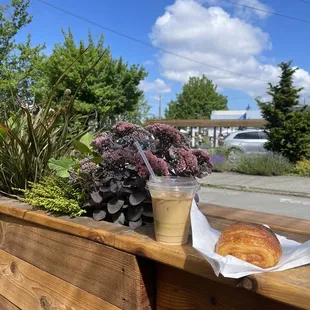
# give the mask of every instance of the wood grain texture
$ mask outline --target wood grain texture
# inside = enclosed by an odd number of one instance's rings
[[[161,310],[166,309],[172,309],[176,310],[191,309],[200,310],[213,309],[226,310],[230,309],[243,310],[282,309],[280,310],[297,309],[293,307],[268,299],[256,294],[242,290],[238,288],[234,288],[179,270],[164,265],[158,264],[157,287],[157,309]]]
[[[1,250],[0,251],[0,294],[18,307],[24,310],[50,310],[48,309],[85,310],[120,309],[74,286],[23,261]]]
[[[139,260],[134,256],[106,246],[80,238],[43,227],[29,222],[2,214],[0,217],[0,249],[1,249],[49,273],[54,275],[114,305],[123,309],[148,309],[152,307],[152,302],[155,294],[151,287],[154,282],[144,278],[142,272],[149,273],[148,269],[143,264],[143,259]],[[151,270],[154,263],[150,261],[147,267]]]
[[[30,210],[32,210],[32,207],[28,204],[20,202],[20,201],[4,197],[0,197],[0,212],[5,214],[15,216],[13,217],[23,218],[26,213]]]
[[[5,298],[1,295],[0,296],[0,309],[3,310],[20,310],[20,308],[19,308]]]
[[[240,286],[265,296],[272,296],[277,300],[293,305],[297,306],[303,309],[310,309],[310,283],[309,279],[310,275],[310,266],[308,265],[280,272],[266,273],[248,276],[241,281]]]
[[[225,207],[216,205],[199,203],[199,208],[204,215],[212,217],[229,220],[231,221],[250,222],[269,225],[273,229],[280,231],[289,232],[307,235],[309,241],[310,237],[310,221],[267,213],[259,212],[235,208]]]
[[[56,218],[45,215],[43,212],[33,211],[27,211],[23,216],[25,220],[62,231],[70,234],[97,241],[129,253],[156,261],[200,276],[209,279],[232,286],[238,285],[240,280],[231,279],[220,277],[216,277],[209,263],[192,247],[190,242],[183,246],[168,246],[157,243],[154,237],[154,228],[151,226],[145,226],[140,228],[135,231],[127,228],[103,222],[95,223],[90,219],[82,218],[72,220],[67,218]],[[310,272],[310,265],[297,268],[287,271],[261,274],[254,277],[252,289],[259,294],[276,300],[280,300],[294,305],[299,305],[309,301],[310,295],[310,290],[303,289],[305,281],[308,281]],[[281,223],[281,217],[277,217],[277,225],[279,232],[284,231],[288,233],[297,234],[299,230],[301,235],[308,236],[309,228],[305,227],[305,223],[310,221],[301,221],[300,226],[297,219],[285,218]],[[220,218],[222,227],[224,218],[229,210],[224,207],[214,207],[211,216],[211,208],[205,210],[203,205],[202,208],[209,216],[215,218]],[[231,211],[232,221],[249,221],[249,213],[244,210],[234,210]],[[269,225],[266,213],[264,219],[259,212],[252,212],[252,221],[262,220]],[[7,209],[3,205],[0,211],[8,214],[12,214],[11,206]],[[213,227],[217,229],[221,230],[216,221],[214,221]],[[15,207],[19,208],[18,201]],[[288,225],[288,230],[284,225]],[[269,219],[272,217],[268,214]],[[270,222],[270,226],[274,227]]]

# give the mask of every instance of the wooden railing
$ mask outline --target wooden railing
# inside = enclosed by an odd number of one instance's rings
[[[0,198],[0,309],[22,309],[26,310],[41,309],[162,309],[211,309],[215,307],[234,309],[292,309],[296,307],[310,309],[310,265],[281,272],[258,274],[239,279],[231,279],[216,276],[207,261],[189,243],[183,246],[167,246],[154,241],[154,230],[152,225],[146,225],[134,231],[130,228],[105,222],[98,222],[86,217],[74,218],[48,216],[44,211],[33,211],[29,205],[10,199]],[[274,231],[302,243],[310,239],[310,221],[206,204],[201,204],[200,208],[215,229],[222,230],[235,221],[248,221],[268,224]]]

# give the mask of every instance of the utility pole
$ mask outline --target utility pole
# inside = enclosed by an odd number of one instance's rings
[[[159,105],[159,119],[161,119],[161,109],[162,101],[162,97],[160,94],[159,96],[153,97],[152,98],[156,99],[158,101]]]
[[[162,96],[160,95],[158,96],[159,100],[159,119],[161,119],[161,110]]]

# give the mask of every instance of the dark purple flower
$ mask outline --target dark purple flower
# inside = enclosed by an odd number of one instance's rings
[[[148,137],[149,133],[144,129],[141,126],[127,122],[118,122],[117,124],[112,127],[111,132],[115,133],[118,137],[123,137],[127,136],[132,135],[133,138],[138,140],[143,139]]]
[[[91,162],[83,164],[80,168],[80,172],[85,174],[90,173],[94,171],[96,171],[97,167],[98,166],[94,163]]]
[[[87,174],[93,172],[97,170],[97,166],[93,161],[92,163],[93,158],[92,157],[88,157],[84,159],[79,161],[80,169],[80,173],[85,174]]]
[[[164,159],[159,158],[150,152],[145,152],[146,157],[148,160],[150,164],[156,175],[162,176],[169,175],[169,171],[167,163],[163,160]],[[147,168],[144,163],[144,162],[139,153],[138,152],[136,156],[137,158],[137,164],[136,164],[138,172],[138,175],[142,177],[148,177],[149,173]]]
[[[206,151],[200,150],[194,150],[193,153],[196,157],[198,162],[199,167],[199,171],[197,175],[199,177],[201,177],[211,174],[213,166],[212,161],[211,163],[211,158],[210,154]]]
[[[101,152],[109,148],[115,144],[113,135],[109,133],[103,133],[94,139],[91,143],[91,144],[97,151]]]
[[[172,165],[174,169],[176,175],[196,175],[198,172],[198,162],[196,156],[189,150],[182,148],[172,148],[169,150],[169,154],[172,160]]]
[[[159,146],[164,149],[166,150],[170,148],[172,146],[177,148],[180,147],[187,148],[188,142],[184,135],[178,130],[175,128],[171,126],[164,124],[156,124],[145,127],[147,128],[145,129],[150,132],[159,142]]]
[[[102,153],[102,157],[103,157],[106,168],[108,168],[112,170],[119,169],[120,167],[124,167],[128,164],[134,164],[136,163],[136,159],[135,154],[137,153],[128,148],[122,148],[112,151],[107,151]]]

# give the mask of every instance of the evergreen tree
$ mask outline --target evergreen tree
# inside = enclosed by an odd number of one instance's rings
[[[172,101],[168,103],[168,107],[165,111],[166,118],[171,119],[189,119],[210,118],[211,112],[214,110],[223,110],[227,109],[227,97],[222,95],[217,92],[217,86],[212,83],[204,74],[202,77],[190,77],[189,81],[184,85],[180,94],[177,94],[177,99]]]
[[[295,88],[293,85],[293,75],[299,68],[291,68],[291,61],[286,63],[282,62],[279,66],[282,71],[278,85],[269,84],[269,89],[268,94],[272,97],[271,101],[264,103],[259,100],[257,100],[259,106],[260,106],[263,116],[267,121],[266,129],[269,129],[269,140],[265,146],[268,150],[279,153],[288,158],[290,161],[295,162],[309,155],[308,154],[310,143],[310,113],[305,111],[305,108],[298,110],[294,109],[299,103],[299,93],[303,88]]]

